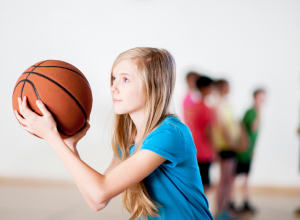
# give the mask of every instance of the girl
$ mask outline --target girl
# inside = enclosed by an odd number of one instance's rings
[[[26,97],[18,99],[21,114],[23,118],[15,111],[17,119],[25,126],[20,126],[25,130],[44,138],[54,150],[73,177],[82,195],[93,210],[98,211],[104,208],[112,198],[122,193],[123,206],[132,214],[131,220],[136,219],[192,219],[211,220],[212,216],[208,209],[208,203],[204,194],[196,158],[196,149],[189,129],[174,116],[167,114],[175,82],[175,66],[174,59],[168,51],[160,49],[143,47],[128,50],[119,55],[113,65],[111,73],[111,90],[114,112],[114,124],[112,138],[112,145],[114,156],[109,167],[102,175],[90,167],[81,160],[76,149],[76,144],[86,133],[90,126],[88,122],[82,130],[73,136],[63,140],[58,133],[55,120],[42,102],[38,100],[37,104],[44,116],[37,115],[28,108]]]

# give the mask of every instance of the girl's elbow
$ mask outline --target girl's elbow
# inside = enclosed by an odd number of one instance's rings
[[[106,203],[101,203],[103,204],[100,204],[96,207],[92,207],[93,211],[97,212],[105,208],[106,207]]]
[[[105,204],[108,199],[103,195],[99,197],[98,197],[96,201],[97,203],[98,204],[103,205],[101,204]]]
[[[109,200],[107,197],[106,193],[104,193],[103,191],[98,193],[97,194],[94,199],[95,202],[100,205],[105,204],[107,200]]]
[[[106,188],[104,183],[100,185],[102,186],[100,187],[94,187],[96,188],[92,191],[91,191],[90,195],[92,199],[93,199],[95,203],[100,205],[105,204],[106,204],[107,201],[111,199],[109,198],[108,197],[107,188]]]

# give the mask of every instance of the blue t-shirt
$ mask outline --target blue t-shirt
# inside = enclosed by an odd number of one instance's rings
[[[149,220],[159,219],[168,220],[180,219],[181,220],[187,219],[200,220],[212,220],[213,218],[208,208],[209,206],[203,188],[199,170],[196,157],[196,150],[191,133],[188,127],[173,116],[167,116],[157,128],[150,133],[143,142],[140,150],[149,150],[154,152],[168,160],[162,164],[143,180],[148,193],[150,197],[162,206],[158,207],[161,218],[153,218],[149,217]],[[136,150],[136,145],[133,145],[130,149],[130,155]]]

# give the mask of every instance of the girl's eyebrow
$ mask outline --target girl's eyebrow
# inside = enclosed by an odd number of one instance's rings
[[[129,74],[125,73],[121,73],[118,75],[123,75],[132,76]],[[115,74],[112,74],[112,76],[115,76]]]
[[[120,73],[120,75],[125,75],[132,76],[130,74],[124,73]]]

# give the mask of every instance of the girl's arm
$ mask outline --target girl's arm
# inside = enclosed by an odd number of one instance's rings
[[[90,167],[78,158],[65,144],[58,133],[54,134],[52,138],[47,140],[49,144],[54,150],[63,163],[75,180],[91,198],[94,201],[98,204],[104,203],[118,195],[130,187],[138,183],[150,174],[159,166],[163,163],[166,159],[151,151],[145,150],[141,150],[136,153],[118,166],[106,175],[102,175]]]
[[[89,166],[76,156],[70,148],[65,144],[58,131],[56,123],[53,117],[46,107],[41,101],[37,101],[37,105],[42,112],[43,116],[38,115],[28,108],[26,96],[22,101],[19,97],[18,99],[20,111],[23,117],[22,118],[16,110],[15,115],[20,123],[21,128],[45,139],[54,150],[63,163],[75,180],[87,194],[90,198],[98,204],[103,204],[124,191],[142,180],[151,173],[167,159],[149,150],[140,150],[132,156],[112,170],[106,175],[102,175]]]
[[[95,211],[99,211],[106,207],[110,200],[107,201],[101,204],[96,203],[91,197],[87,194],[79,183],[75,181],[76,184],[79,190],[86,201],[91,208]],[[105,172],[104,175],[106,175],[117,166],[120,164],[120,161],[115,157],[114,156],[109,166]],[[67,145],[73,152],[79,159],[80,157],[76,147],[76,144],[69,143],[65,141],[64,141]]]

